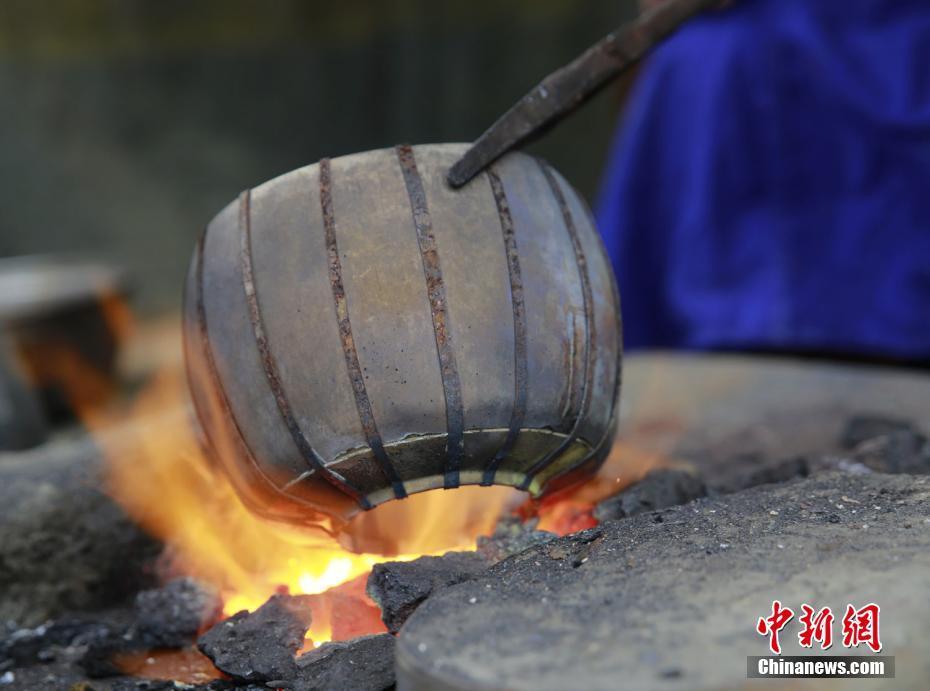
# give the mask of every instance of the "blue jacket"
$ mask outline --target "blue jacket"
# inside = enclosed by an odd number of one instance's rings
[[[643,67],[612,148],[596,215],[621,286],[626,347],[743,348],[837,351],[898,357],[930,357],[930,2],[924,0],[737,0],[732,8],[697,19],[660,47]]]

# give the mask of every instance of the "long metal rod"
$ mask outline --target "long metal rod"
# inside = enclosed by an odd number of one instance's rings
[[[661,41],[675,31],[686,21],[704,10],[721,4],[721,0],[668,0],[608,35],[572,62],[549,75],[491,126],[449,170],[446,178],[454,189],[462,186],[508,151],[536,137],[581,105],[624,71],[633,66]]]

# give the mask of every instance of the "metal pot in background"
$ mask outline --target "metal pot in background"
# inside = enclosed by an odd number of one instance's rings
[[[78,410],[102,404],[115,390],[114,372],[119,344],[128,326],[129,317],[125,302],[128,285],[126,274],[120,269],[97,261],[55,256],[24,256],[0,259],[0,324],[8,344],[7,366],[20,369],[30,387],[40,399],[44,415],[51,424],[72,420]]]
[[[3,333],[0,337],[0,451],[18,451],[36,446],[46,439],[48,432],[48,425],[38,397],[25,372],[21,361],[8,336]]]

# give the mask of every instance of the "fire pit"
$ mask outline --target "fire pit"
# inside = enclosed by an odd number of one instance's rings
[[[391,541],[364,538],[366,552],[353,551],[324,534],[299,534],[249,513],[201,454],[191,430],[181,374],[176,368],[158,375],[127,417],[87,416],[94,437],[60,438],[34,450],[0,456],[0,618],[0,689],[285,689],[590,688],[616,688],[618,678],[645,688],[724,688],[744,683],[743,656],[765,652],[754,625],[774,594],[791,601],[812,597],[840,608],[840,599],[881,599],[885,652],[898,656],[898,682],[921,688],[927,616],[927,548],[930,542],[928,419],[930,376],[909,371],[758,358],[654,355],[628,358],[626,399],[616,446],[600,474],[581,488],[534,504],[516,489],[475,487],[425,493],[366,512],[355,530],[359,536],[392,534]]]

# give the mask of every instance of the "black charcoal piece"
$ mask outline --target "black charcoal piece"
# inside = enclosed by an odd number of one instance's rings
[[[924,436],[911,431],[895,431],[862,442],[853,450],[849,458],[852,463],[860,464],[876,472],[896,474],[930,474],[930,449]]]
[[[594,510],[594,516],[599,521],[615,520],[687,503],[695,499],[706,496],[706,488],[702,480],[692,472],[675,469],[660,469],[649,473],[640,481],[618,494],[599,503]]]
[[[377,634],[340,642],[327,643],[297,659],[298,674],[290,684],[282,687],[294,691],[341,691],[348,688],[354,691],[382,691],[393,686],[395,680],[394,661],[395,638],[389,634]]]
[[[128,679],[115,681],[111,686],[109,691],[178,691],[178,686],[172,681],[141,679],[143,680]],[[194,689],[198,689],[203,688],[195,686]],[[190,689],[185,689],[185,691],[190,691]]]
[[[761,485],[786,482],[809,476],[810,472],[810,465],[807,459],[803,457],[794,457],[769,464],[748,473],[745,477],[740,489],[753,487]]]
[[[116,653],[138,650],[139,644],[131,629],[111,629],[103,636],[91,642],[77,663],[87,676],[93,679],[98,679],[119,676],[122,672],[112,659]]]
[[[214,664],[218,669],[236,679],[254,682],[293,678],[296,672],[295,654],[302,645],[311,621],[310,596],[275,595],[253,613],[240,612],[214,626],[199,639],[198,647]]]
[[[871,439],[899,432],[904,432],[915,435],[919,433],[912,423],[906,420],[883,416],[862,414],[851,417],[846,423],[839,442],[843,448],[850,450]]]
[[[212,623],[222,614],[222,603],[218,593],[215,589],[192,578],[178,578],[160,588],[141,592],[136,596],[135,607],[138,635],[148,647],[159,647],[180,648],[192,643],[198,633],[203,627]]]
[[[478,576],[488,568],[489,564],[481,555],[473,552],[450,552],[438,557],[423,557],[407,562],[388,562],[375,565],[367,583],[367,593],[381,609],[382,619],[389,632],[396,633],[414,610],[434,592]]]
[[[557,537],[555,533],[535,529],[539,519],[525,522],[514,516],[508,516],[499,520],[492,536],[480,536],[477,540],[477,552],[489,562],[494,563],[525,550],[533,546],[547,542]]]
[[[64,617],[57,620],[51,620],[33,628],[22,628],[10,627],[0,639],[0,670],[9,667],[24,667],[41,663],[48,657],[47,652],[52,648],[58,646],[71,646],[90,645],[109,636],[112,628],[107,624],[93,619],[73,617]]]

